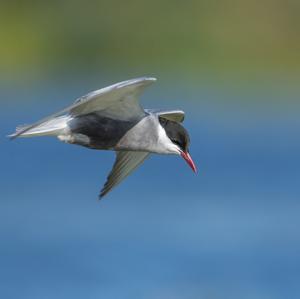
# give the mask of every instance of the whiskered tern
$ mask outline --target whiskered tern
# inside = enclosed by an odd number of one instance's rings
[[[17,127],[16,132],[9,136],[13,139],[17,137],[48,136],[55,136],[61,141],[72,144],[76,144],[93,149],[104,150],[112,150],[116,152],[116,160],[104,186],[101,191],[100,198],[106,194],[137,168],[151,153],[180,155],[196,173],[196,167],[189,153],[189,145],[190,141],[188,133],[181,124],[184,119],[184,112],[180,110],[171,110],[167,111],[159,110],[143,109],[139,102],[139,97],[146,87],[157,80],[154,78],[144,77],[121,82],[89,93],[79,98],[70,106],[31,125]]]

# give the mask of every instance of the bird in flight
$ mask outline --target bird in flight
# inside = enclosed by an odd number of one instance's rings
[[[8,137],[10,138],[40,136],[54,136],[63,142],[80,145],[88,148],[102,150],[113,150],[117,155],[112,169],[100,193],[100,199],[130,174],[152,153],[180,155],[196,173],[196,167],[189,153],[189,145],[190,141],[188,133],[181,123],[184,119],[184,112],[180,110],[173,110],[167,111],[148,109],[143,109],[139,102],[139,97],[146,87],[156,81],[156,78],[144,77],[121,82],[89,93],[76,100],[73,104],[66,108],[33,124],[17,127],[16,132]]]

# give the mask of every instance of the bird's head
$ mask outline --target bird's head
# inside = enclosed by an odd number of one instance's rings
[[[181,155],[181,156],[188,164],[194,172],[198,172],[196,166],[191,157],[189,153],[189,148],[190,140],[189,135],[187,131],[180,123],[173,121],[160,117],[159,120],[161,125],[164,129],[168,138],[171,142],[172,148],[173,153],[176,154]]]

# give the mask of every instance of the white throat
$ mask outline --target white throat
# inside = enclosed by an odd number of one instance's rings
[[[181,151],[179,147],[171,141],[167,135],[165,129],[161,125],[156,115],[150,114],[144,118],[139,122],[124,135],[118,143],[115,149],[120,150],[129,150],[144,151],[156,153],[161,154],[173,154],[180,155]]]
[[[165,130],[161,125],[159,122],[158,129],[158,140],[157,145],[158,153],[165,154],[173,154],[180,155],[181,151],[179,147],[171,141],[169,137],[167,135]]]

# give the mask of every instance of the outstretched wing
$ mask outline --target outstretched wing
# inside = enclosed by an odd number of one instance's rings
[[[165,118],[165,119],[177,122],[183,122],[184,120],[185,115],[184,111],[180,110],[169,110],[165,111],[163,110],[149,109],[145,109],[146,112],[154,113],[160,117]]]
[[[143,109],[139,103],[139,97],[145,87],[157,80],[156,79],[143,77],[143,78],[134,79],[118,83],[108,87],[98,90],[92,92],[76,100],[73,106],[70,107],[70,113],[76,116],[96,112],[102,115],[116,119],[125,120],[137,119],[145,114]]]
[[[74,104],[62,110],[39,121],[20,130],[11,137],[15,138],[33,128],[41,124],[65,113],[73,115],[73,116],[82,115],[94,112],[101,114],[101,115],[121,120],[132,120],[140,118],[144,115],[144,111],[139,103],[139,95],[141,94],[145,87],[157,80],[154,78],[144,77],[140,78],[124,81],[92,92],[76,100]]]
[[[137,168],[150,154],[149,152],[129,151],[120,151],[116,153],[116,159],[112,169],[102,190],[100,194],[100,199],[105,195],[113,188],[117,185]]]

